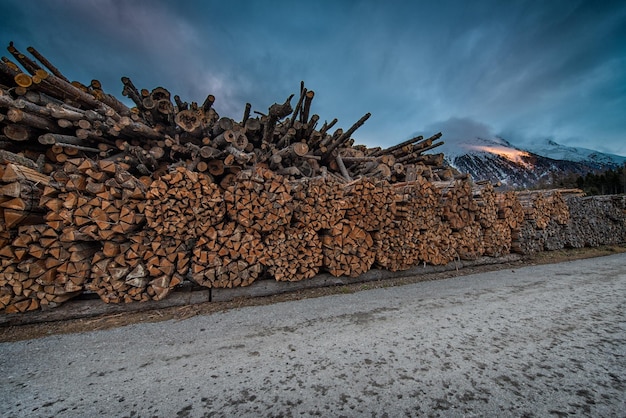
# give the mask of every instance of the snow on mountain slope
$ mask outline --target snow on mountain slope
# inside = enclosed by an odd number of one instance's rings
[[[558,160],[564,160],[591,163],[596,163],[602,165],[609,165],[622,166],[626,161],[626,157],[613,154],[603,153],[592,149],[577,147],[571,147],[562,145],[550,139],[537,142],[528,146],[527,149],[536,154],[546,157]]]

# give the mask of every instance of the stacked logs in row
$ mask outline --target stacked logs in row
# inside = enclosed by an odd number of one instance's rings
[[[505,196],[499,199],[492,184],[488,182],[484,182],[476,185],[473,189],[473,196],[477,203],[478,207],[478,213],[477,220],[482,229],[482,235],[483,251],[484,255],[495,257],[509,253],[511,245],[511,231],[517,229],[517,224],[521,219],[521,213],[518,209],[517,217],[512,207],[515,206],[516,199],[509,203]],[[503,214],[508,213],[508,218]]]
[[[21,226],[18,230],[4,228],[5,245],[0,252],[2,267],[0,301],[5,311],[16,312],[54,306],[86,290],[96,292],[104,301],[113,303],[164,299],[177,285],[188,279],[206,287],[232,287],[249,285],[267,272],[277,280],[293,281],[312,277],[320,271],[327,271],[334,275],[358,276],[375,265],[394,271],[403,270],[422,263],[445,264],[455,259],[505,254],[511,246],[511,235],[519,237],[528,221],[515,194],[500,195],[487,183],[471,184],[470,179],[462,178],[446,184],[433,183],[420,176],[415,181],[395,184],[364,178],[345,184],[330,176],[298,182],[289,181],[265,168],[240,172],[224,195],[209,176],[203,177],[182,167],[174,168],[147,186],[126,171],[123,165],[73,158],[50,176],[50,180],[41,192],[40,205],[45,223]],[[563,222],[560,192],[534,193],[553,201],[554,215],[550,222]],[[613,235],[617,237],[624,224],[622,210],[615,210]],[[362,209],[350,214],[359,204],[377,213],[379,217],[367,217]],[[324,207],[332,208],[336,219],[316,214]],[[453,198],[462,215],[444,209]],[[334,196],[336,201],[312,198],[322,190],[325,197]],[[178,208],[169,217],[164,210],[167,205]],[[184,225],[179,220],[185,210],[189,211]],[[449,219],[471,219],[463,225]],[[262,215],[244,212],[255,207]],[[522,215],[520,219],[511,219],[515,212]],[[466,242],[480,241],[469,248]],[[511,224],[523,227],[513,231]]]
[[[439,192],[432,183],[421,177],[412,182],[395,184],[393,187],[396,194],[396,213],[391,223],[387,224],[374,234],[377,249],[376,262],[378,266],[394,271],[404,270],[422,262],[436,265],[445,264],[455,257],[449,250],[455,247],[451,242],[450,230],[446,231],[440,215],[441,210],[439,196]]]
[[[578,196],[582,194],[579,189],[564,189],[562,190],[545,190],[517,192],[516,197],[524,213],[524,221],[518,230],[514,230],[512,244],[514,251],[522,253],[531,253],[544,250],[546,238],[552,235],[555,227],[557,228],[568,225],[570,220],[570,211],[563,195]],[[563,242],[552,246],[548,245],[549,249],[563,248],[567,245]]]
[[[469,177],[464,176],[454,181],[448,182],[436,182],[435,184],[440,190],[442,202],[442,218],[451,229],[451,234],[456,244],[456,252],[461,259],[476,259],[484,254],[483,228],[478,217],[482,215],[483,222],[492,225],[495,220],[494,212],[495,207],[487,205],[480,206],[474,195]]]
[[[603,245],[618,244],[626,241],[626,220],[622,196],[594,196],[586,197],[578,190],[572,190],[534,192],[543,194],[544,201],[555,197],[559,207],[562,200],[567,208],[567,221],[564,221],[564,216],[558,215],[547,221],[543,229],[537,228],[537,223],[532,220],[525,220],[513,238],[512,243],[512,250],[523,253],[530,253],[567,248],[593,247]],[[561,214],[565,212],[558,210]]]
[[[146,195],[147,202],[145,212],[146,220],[149,227],[155,230],[157,234],[171,237],[181,240],[200,237],[212,226],[222,221],[226,214],[226,207],[222,192],[210,176],[203,173],[192,172],[184,167],[179,166],[155,180],[149,185]]]

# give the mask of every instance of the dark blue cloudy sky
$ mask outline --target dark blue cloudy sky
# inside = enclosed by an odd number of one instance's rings
[[[371,146],[396,144],[418,132],[442,131],[446,140],[446,126],[457,135],[501,135],[516,144],[547,138],[566,144],[626,155],[626,2],[605,0],[383,1],[322,0],[318,1],[158,0],[0,0],[0,39],[6,47],[11,39],[23,53],[31,44],[53,62],[68,78],[86,83],[99,78],[105,90],[122,99],[120,76],[129,76],[139,88],[165,87],[185,100],[202,102],[209,92],[217,96],[215,107],[221,115],[240,119],[246,102],[250,102],[255,110],[265,112],[270,105],[298,92],[301,80],[316,93],[311,112],[319,114],[322,121],[339,118],[338,126],[346,129],[368,111],[373,115],[354,135],[357,142]]]

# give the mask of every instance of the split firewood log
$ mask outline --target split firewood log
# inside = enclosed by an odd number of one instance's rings
[[[258,231],[243,226],[234,222],[223,222],[215,226],[210,227],[203,235],[199,237],[192,251],[191,264],[191,279],[199,285],[211,288],[229,288],[249,285],[260,276],[263,270],[260,260],[264,252],[264,248],[261,236]]]
[[[323,229],[329,229],[334,225],[344,218],[347,204],[345,197],[344,189],[339,182],[328,176],[320,176],[312,178],[304,178],[291,182],[294,207],[293,212],[293,220],[301,224],[312,228],[316,231]]]
[[[176,167],[175,169],[152,182],[146,194],[147,199],[145,211],[148,226],[156,231],[160,235],[165,235],[180,239],[195,238],[200,236],[210,227],[222,221],[226,213],[226,208],[223,195],[218,185],[214,183],[209,175],[190,171],[184,167]]]
[[[267,272],[278,281],[297,281],[314,277],[318,272],[323,263],[323,258],[321,240],[313,227],[304,224],[283,228],[270,232],[263,240],[265,250],[260,262],[267,267]]]
[[[387,181],[378,181],[365,177],[343,185],[347,203],[345,217],[355,223],[355,225],[369,232],[379,230],[393,221],[396,211],[396,193]]]
[[[374,242],[370,234],[362,228],[358,227],[355,222],[344,219],[328,230],[323,230],[321,233],[324,261],[324,267],[334,276],[346,276],[355,277],[369,270],[374,262],[376,256],[376,252],[374,248]]]
[[[250,228],[262,232],[269,232],[290,224],[292,218],[293,206],[290,184],[285,178],[263,167],[250,170],[242,170],[237,176],[231,187],[226,190],[224,197],[228,214],[230,218],[246,228]]]

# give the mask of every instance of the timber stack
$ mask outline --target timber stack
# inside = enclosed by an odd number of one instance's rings
[[[582,195],[582,191],[578,189],[555,189],[553,190],[535,190],[516,192],[517,200],[523,209],[524,219],[518,230],[513,230],[512,245],[516,252],[530,253],[550,249],[557,249],[566,247],[566,242],[558,242],[560,238],[554,238],[559,234],[555,234],[555,229],[568,225],[570,220],[570,211],[563,195],[573,197]],[[552,242],[557,239],[553,246],[545,242]]]
[[[369,112],[345,130],[336,127],[337,119],[320,123],[320,116],[311,112],[315,93],[301,84],[297,93],[259,113],[248,103],[239,119],[219,115],[214,106],[216,98],[209,93],[203,103],[186,102],[164,88],[138,89],[128,77],[122,77],[123,92],[132,108],[104,91],[98,79],[86,84],[70,81],[34,48],[28,47],[31,59],[9,44],[10,58],[0,60],[0,301],[0,310],[8,313],[50,308],[83,293],[96,293],[106,304],[164,299],[184,281],[211,288],[246,286],[266,277],[281,281],[307,280],[321,272],[354,277],[376,267],[398,272],[421,264],[444,265],[454,260],[503,255],[511,251],[524,253],[567,246],[601,244],[606,229],[616,239],[624,240],[624,212],[613,203],[580,197],[578,191],[498,192],[490,182],[476,182],[444,165],[443,154],[428,154],[442,144],[440,132],[427,138],[420,135],[387,148],[371,148],[354,144],[353,133],[369,119]],[[601,221],[602,213],[609,213],[609,220]]]
[[[498,214],[499,210],[497,198],[498,194],[495,192],[494,185],[489,182],[475,182],[473,189],[473,196],[478,206],[477,220],[482,230],[483,238],[483,254],[489,256],[495,257],[510,253],[511,242],[511,232],[514,228],[516,224],[512,225],[505,220],[499,218]]]

